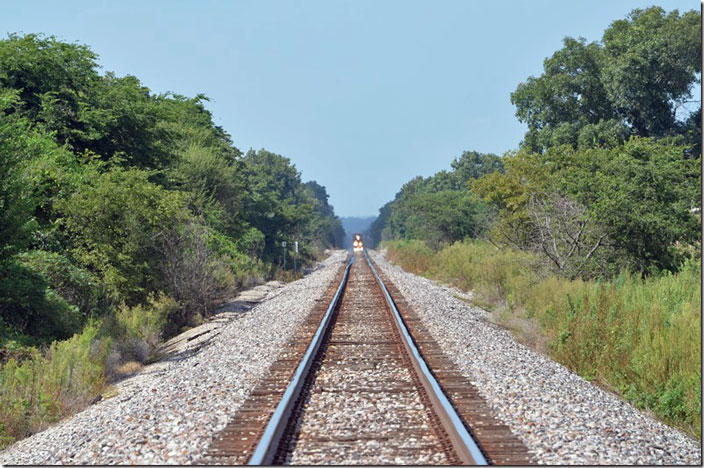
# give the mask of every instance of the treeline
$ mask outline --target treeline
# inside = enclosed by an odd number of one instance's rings
[[[691,94],[701,82],[701,19],[699,11],[667,13],[660,7],[632,11],[627,18],[612,22],[598,43],[566,37],[563,47],[544,61],[544,72],[521,83],[511,95],[518,119],[529,126],[520,147],[501,156],[466,152],[452,162],[452,170],[407,182],[393,200],[384,206],[367,234],[371,242],[385,241],[391,258],[413,271],[475,291],[475,301],[493,311],[495,320],[521,334],[533,334],[537,325],[541,337],[525,341],[548,342],[543,351],[581,374],[623,394],[626,398],[700,437],[701,411],[701,298],[695,285],[701,277],[701,102]]]
[[[467,238],[486,237],[497,245],[538,253],[553,271],[570,278],[610,277],[624,268],[646,274],[666,270],[675,272],[687,256],[700,252],[699,238],[701,170],[701,103],[697,100],[693,112],[684,112],[701,75],[701,39],[700,14],[694,10],[681,15],[675,10],[667,15],[660,7],[634,11],[625,19],[612,22],[599,42],[586,43],[584,39],[565,38],[563,47],[544,62],[544,74],[520,84],[511,96],[518,118],[530,127],[518,150],[499,156],[467,151],[452,162],[452,171],[442,171],[429,178],[418,177],[405,184],[394,200],[380,209],[380,214],[368,233],[373,242],[395,239],[422,239],[434,248]]]
[[[154,94],[135,77],[99,72],[96,56],[87,46],[59,41],[53,37],[31,34],[10,36],[0,42],[0,360],[12,364],[0,370],[0,437],[18,438],[66,412],[59,401],[75,382],[58,372],[61,382],[48,383],[43,391],[35,370],[28,393],[22,393],[23,370],[18,362],[31,361],[32,369],[40,369],[42,360],[53,359],[48,344],[57,339],[66,339],[86,328],[91,338],[77,341],[93,350],[90,357],[70,363],[71,376],[81,375],[73,369],[93,363],[92,383],[104,379],[105,359],[120,362],[145,359],[161,338],[198,323],[216,302],[256,278],[281,277],[282,241],[288,241],[288,255],[292,255],[293,241],[299,241],[299,265],[314,260],[325,248],[342,244],[344,231],[329,202],[325,188],[313,181],[305,183],[289,159],[265,150],[241,152],[223,129],[214,124],[203,95],[190,98],[171,93]],[[56,353],[67,346],[51,346]],[[31,406],[40,401],[44,409]]]

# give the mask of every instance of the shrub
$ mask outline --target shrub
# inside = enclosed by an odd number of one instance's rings
[[[159,270],[159,260],[158,241],[160,234],[188,217],[183,193],[166,190],[150,181],[151,172],[135,169],[124,169],[114,165],[106,172],[101,164],[86,164],[79,186],[68,197],[57,201],[56,206],[62,216],[66,234],[72,246],[72,255],[84,266],[99,275],[114,304],[118,304],[123,300],[130,304],[142,302],[150,292],[158,290],[163,286]]]
[[[18,332],[33,336],[42,341],[57,337],[62,338],[71,336],[72,331],[78,329],[81,322],[78,307],[70,305],[65,299],[50,287],[46,278],[28,266],[12,259],[0,265],[0,312],[7,326],[14,328]]]
[[[179,304],[172,298],[161,293],[157,296],[151,294],[144,305],[140,304],[132,307],[122,304],[115,313],[113,325],[109,323],[107,333],[115,337],[113,350],[107,360],[106,367],[109,380],[117,375],[116,370],[126,361],[146,362],[160,343],[168,327],[168,317],[180,310]]]
[[[423,241],[417,240],[399,240],[395,241],[382,242],[382,248],[388,248],[387,254],[389,259],[394,262],[401,264],[407,270],[417,274],[420,274],[427,269],[429,265],[434,253]]]
[[[150,294],[145,305],[140,304],[130,308],[123,303],[116,313],[117,322],[122,329],[125,336],[140,339],[152,347],[156,347],[161,340],[163,331],[166,325],[168,316],[179,309],[179,305],[175,300],[161,293],[158,295]]]
[[[177,328],[187,325],[195,314],[207,316],[214,302],[234,288],[235,280],[229,266],[207,245],[210,233],[207,227],[199,223],[193,218],[162,232],[160,238],[161,270],[169,291],[182,307],[170,314],[169,318]]]
[[[89,272],[75,265],[66,257],[56,253],[39,250],[35,250],[18,255],[19,262],[41,275],[51,289],[65,299],[67,303],[77,307],[83,318],[87,318],[97,305],[98,294],[97,279]]]

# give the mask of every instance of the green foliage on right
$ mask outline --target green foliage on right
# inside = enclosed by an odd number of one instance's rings
[[[545,60],[543,74],[520,83],[511,97],[518,119],[529,126],[520,148],[501,157],[466,152],[452,164],[453,172],[442,171],[427,179],[418,177],[405,184],[394,200],[383,206],[369,231],[372,243],[385,240],[389,258],[410,270],[473,291],[475,303],[495,311],[495,319],[514,331],[518,339],[535,345],[578,373],[620,393],[631,402],[700,437],[701,404],[701,102],[691,94],[701,82],[701,12],[666,12],[660,7],[633,10],[626,18],[612,22],[598,42],[565,37],[563,47]]]
[[[471,185],[474,191],[498,209],[498,219],[493,227],[492,238],[496,243],[543,254],[555,270],[568,277],[610,276],[624,266],[644,273],[664,270],[675,271],[686,257],[698,250],[700,216],[691,209],[699,207],[700,161],[683,157],[686,148],[647,138],[634,137],[617,147],[575,150],[567,146],[549,149],[542,154],[520,150],[517,154],[504,156],[505,173],[494,172],[477,180]],[[686,252],[682,245],[689,245],[693,250]]]
[[[487,229],[494,214],[493,209],[471,192],[467,190],[471,181],[495,171],[502,172],[504,167],[502,159],[492,154],[483,154],[470,151],[465,152],[451,163],[452,171],[442,171],[428,178],[417,177],[406,183],[396,195],[395,199],[380,209],[380,215],[372,224],[368,231],[368,245],[373,247],[383,240],[398,239],[423,239],[434,248],[468,237],[477,237]]]
[[[575,148],[618,145],[632,136],[661,138],[680,135],[682,143],[700,145],[701,106],[681,121],[678,114],[692,98],[693,85],[701,71],[701,17],[698,11],[690,11],[680,14],[676,9],[668,14],[660,7],[633,10],[626,19],[614,21],[605,31],[601,41],[587,44],[585,39],[564,38],[564,47],[544,61],[544,73],[538,77],[530,77],[510,95],[519,119],[530,127],[523,144],[530,151],[541,152],[548,148],[567,144]]]
[[[547,352],[551,357],[584,377],[620,394],[639,408],[651,410],[659,417],[700,439],[701,431],[701,263],[693,260],[686,261],[678,273],[665,272],[644,279],[625,270],[609,281],[567,279],[540,268],[540,260],[532,254],[509,249],[500,249],[484,241],[460,241],[435,253],[420,241],[390,241],[383,244],[388,258],[404,268],[474,293],[473,302],[496,312],[498,317],[519,317],[536,322],[548,343]]]

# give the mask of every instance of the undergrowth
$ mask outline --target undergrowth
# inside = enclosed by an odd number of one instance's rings
[[[699,260],[689,259],[676,274],[667,272],[642,278],[625,270],[610,280],[569,280],[547,272],[533,255],[508,249],[500,250],[485,241],[468,241],[454,243],[435,253],[420,241],[393,241],[384,243],[388,259],[405,269],[474,292],[474,303],[494,312],[499,321],[516,333],[524,332],[533,326],[543,336],[524,341],[547,342],[546,351],[551,357],[584,377],[617,393],[639,408],[651,411],[666,422],[684,430],[696,438],[701,439],[701,265]],[[510,324],[525,324],[518,330]]]
[[[40,431],[52,423],[85,407],[99,394],[105,383],[104,363],[110,346],[110,338],[98,338],[99,327],[93,323],[89,323],[82,332],[67,340],[54,342],[44,353],[35,348],[31,351],[31,355],[20,363],[13,358],[0,367],[0,449],[19,439]]]

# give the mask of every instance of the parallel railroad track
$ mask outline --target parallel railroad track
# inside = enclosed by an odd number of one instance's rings
[[[456,371],[395,288],[380,275],[366,253],[357,256],[338,276],[339,283],[330,289],[271,367],[268,374],[253,391],[233,419],[213,441],[203,463],[246,464],[527,464],[531,461],[527,449],[506,427],[496,421],[472,384]]]

